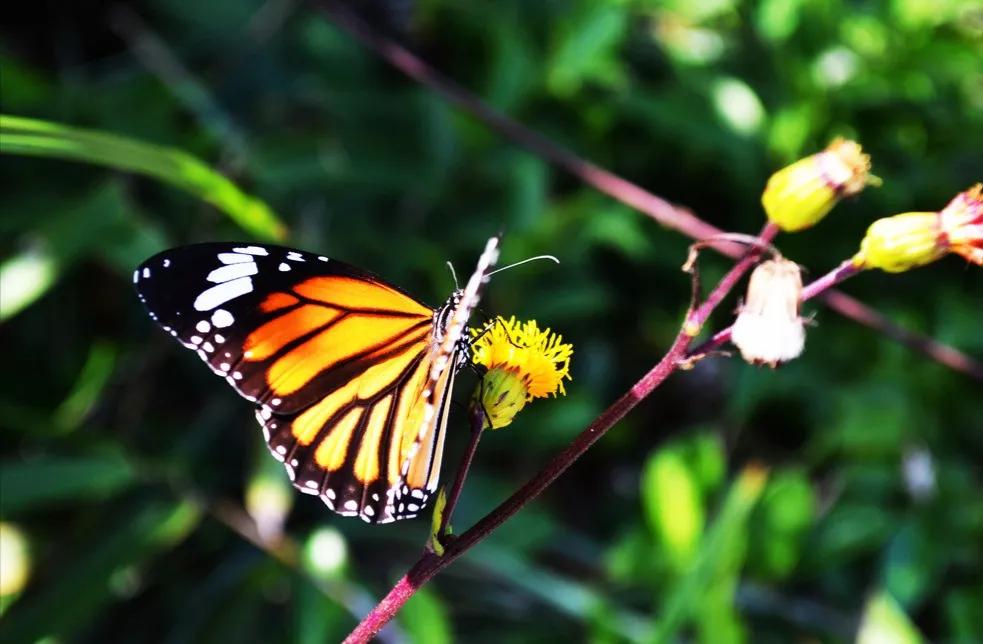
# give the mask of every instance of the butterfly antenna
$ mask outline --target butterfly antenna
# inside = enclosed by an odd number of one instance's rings
[[[528,258],[520,261],[497,269],[488,273],[489,276],[527,263],[539,260],[550,260],[558,264],[560,263],[559,259],[551,255],[540,255],[534,257]]]
[[[456,272],[451,262],[447,261],[447,265],[452,275],[453,280],[455,284],[455,290],[460,290],[460,288]]]

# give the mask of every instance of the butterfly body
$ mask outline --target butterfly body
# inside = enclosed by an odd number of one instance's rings
[[[147,260],[134,272],[135,287],[153,319],[256,406],[256,415],[272,455],[283,463],[294,486],[305,493],[320,496],[330,509],[344,515],[356,515],[369,522],[386,522],[413,517],[425,506],[437,485],[453,379],[467,345],[463,328],[497,255],[497,239],[492,239],[481,260],[482,267],[464,290],[455,292],[441,308],[433,309],[367,271],[328,257],[276,246],[226,243],[202,244],[172,249]]]

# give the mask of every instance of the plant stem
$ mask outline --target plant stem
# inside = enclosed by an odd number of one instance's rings
[[[480,406],[472,404],[468,407],[471,435],[468,446],[459,466],[454,483],[449,493],[438,530],[436,535],[437,539],[441,539],[447,534],[453,512],[459,499],[464,483],[477,449],[483,430],[485,416]]]
[[[800,298],[801,301],[806,301],[826,291],[832,287],[861,272],[863,269],[855,265],[851,259],[847,259],[834,269],[823,276],[815,280],[803,288]]]
[[[469,529],[447,544],[441,557],[425,550],[422,557],[352,632],[344,642],[352,644],[366,642],[393,617],[417,589],[483,539],[545,490],[611,428],[677,370],[696,334],[706,321],[714,309],[754,263],[761,252],[761,248],[774,237],[779,229],[768,223],[759,236],[763,244],[749,249],[712,290],[702,304],[690,308],[678,333],[668,351],[652,369],[590,424],[562,451],[558,454],[536,475],[507,499]]]

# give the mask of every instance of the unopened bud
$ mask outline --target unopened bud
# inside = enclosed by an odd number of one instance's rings
[[[930,263],[946,254],[947,249],[939,243],[940,230],[938,213],[920,212],[910,212],[880,219],[871,224],[861,244],[860,250],[853,260],[853,264],[866,268],[878,268],[887,272],[900,272]]]
[[[785,231],[796,231],[815,225],[826,215],[841,198],[859,193],[866,185],[880,183],[877,178],[869,174],[870,160],[857,142],[838,138],[833,140],[825,150],[795,162],[772,175],[762,196],[762,203],[769,220]]]
[[[858,252],[853,259],[853,264],[859,268],[877,268],[889,272],[901,272],[930,263],[951,252],[957,253],[973,263],[983,265],[983,184],[979,184],[957,195],[940,212],[921,212],[905,213],[877,220],[868,229]]]

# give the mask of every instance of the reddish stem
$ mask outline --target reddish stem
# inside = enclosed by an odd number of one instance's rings
[[[406,574],[395,585],[386,596],[379,603],[345,639],[343,643],[348,644],[369,642],[394,616],[420,586],[410,580],[410,573]]]
[[[462,491],[464,483],[477,449],[484,428],[485,416],[481,406],[475,404],[468,407],[471,435],[468,447],[459,466],[454,483],[450,490],[437,533],[436,538],[441,540],[447,533],[451,518]]]
[[[541,493],[591,447],[598,440],[677,369],[695,335],[706,321],[714,309],[754,263],[761,252],[760,246],[749,250],[716,285],[701,305],[690,309],[679,332],[667,352],[655,366],[576,437],[563,451],[558,454],[533,478],[468,530],[448,543],[442,556],[427,552],[355,629],[344,642],[349,643],[366,642],[393,617],[417,589],[479,542]],[[760,238],[768,243],[777,233],[777,228],[770,224],[762,230]]]
[[[805,301],[809,300],[862,271],[862,267],[856,265],[849,259],[844,261],[833,270],[804,287],[801,293],[800,300]]]

